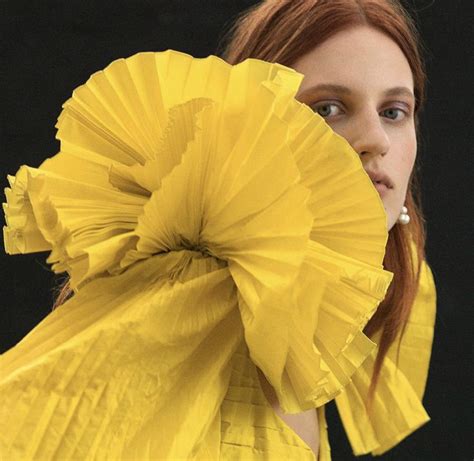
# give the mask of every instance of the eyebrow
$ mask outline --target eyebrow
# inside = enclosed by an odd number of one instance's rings
[[[351,95],[352,93],[351,89],[345,86],[336,84],[320,84],[309,88],[303,91],[302,95],[306,95],[310,94],[319,90],[327,90],[335,92],[340,94],[347,95]],[[386,90],[383,93],[384,96],[393,96],[404,95],[409,97],[415,99],[414,95],[412,91],[406,87],[397,86]]]

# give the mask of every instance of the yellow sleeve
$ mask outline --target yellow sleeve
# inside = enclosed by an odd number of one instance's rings
[[[430,420],[430,418],[422,404],[429,368],[434,332],[436,312],[436,289],[432,272],[427,262],[423,260],[419,288],[406,330],[401,342],[398,366],[395,364],[399,337],[391,346],[382,366],[380,380],[375,393],[374,408],[374,420],[369,419],[363,403],[366,399],[375,360],[377,349],[373,351],[371,355],[355,373],[351,382],[335,400],[341,419],[355,455],[362,455],[370,452],[374,455],[383,454]],[[373,339],[377,342],[380,336],[379,332]]]
[[[50,314],[19,343],[0,357],[1,376],[0,383],[1,416],[0,421],[0,451],[12,461],[45,459],[153,459],[158,453],[167,459],[187,459],[194,448],[209,431],[219,413],[219,406],[226,391],[230,373],[230,358],[242,338],[242,329],[235,297],[235,288],[227,268],[214,267],[211,258],[200,258],[185,251],[147,259],[120,275],[92,282],[72,298]],[[170,266],[182,272],[173,284],[161,272]]]

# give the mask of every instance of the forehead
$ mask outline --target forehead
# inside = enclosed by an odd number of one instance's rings
[[[348,86],[355,92],[382,92],[388,87],[403,86],[413,89],[413,76],[408,61],[396,42],[382,32],[367,26],[358,26],[337,33],[296,60],[291,67],[305,75],[299,93],[312,86],[322,83],[333,83]]]

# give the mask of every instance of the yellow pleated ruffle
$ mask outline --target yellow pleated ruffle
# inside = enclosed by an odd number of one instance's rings
[[[373,456],[383,454],[430,420],[429,416],[422,403],[428,375],[434,333],[436,314],[436,289],[432,272],[427,262],[423,260],[418,290],[405,332],[400,343],[400,351],[398,352],[400,333],[389,349],[383,363],[375,394],[373,415],[371,419],[364,408],[376,357],[377,349],[365,360],[360,368],[354,373],[350,382],[335,400],[341,419],[355,455],[359,456],[371,452]],[[381,331],[374,335],[373,340],[379,342]]]
[[[377,345],[361,332],[383,298],[394,275],[381,267],[388,235],[384,205],[354,150],[307,106],[293,99],[304,76],[285,66],[249,59],[233,67],[215,56],[199,59],[173,50],[141,53],[116,61],[93,75],[64,104],[57,125],[61,151],[35,168],[22,165],[15,176],[7,176],[11,187],[6,189],[4,244],[8,254],[51,251],[47,261],[57,273],[68,271],[75,296],[49,315],[15,346],[1,356],[0,404],[0,449],[11,459],[155,459],[209,459],[220,454],[223,404],[232,375],[234,356],[244,343],[252,364],[259,367],[273,386],[284,412],[293,413],[320,407],[341,393]]]

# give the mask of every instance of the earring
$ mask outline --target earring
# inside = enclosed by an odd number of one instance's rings
[[[402,210],[397,221],[399,223],[405,225],[409,223],[410,222],[410,218],[408,214],[407,213],[408,210],[406,206],[404,206],[403,205]]]

